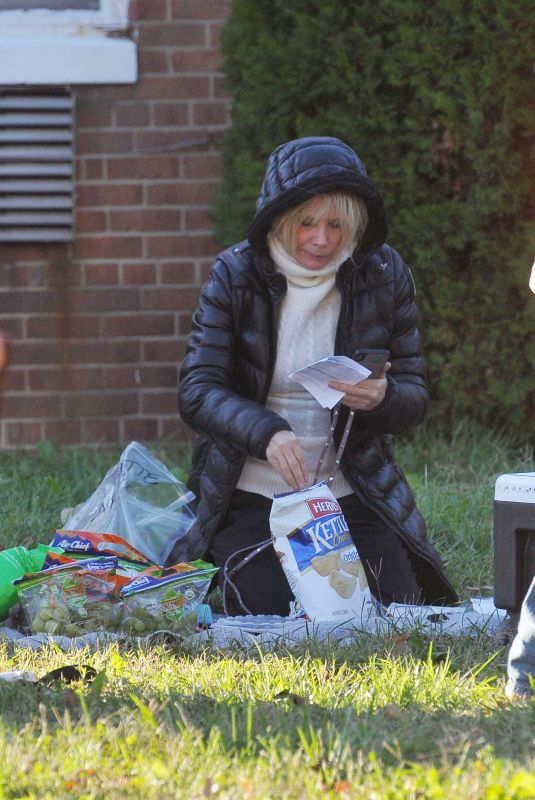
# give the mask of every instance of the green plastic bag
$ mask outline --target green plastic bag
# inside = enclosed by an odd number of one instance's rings
[[[13,547],[0,551],[0,620],[6,619],[10,608],[18,602],[18,594],[12,582],[27,573],[41,570],[43,566],[47,552],[52,548],[44,544],[39,544],[34,548],[29,550],[22,546]]]

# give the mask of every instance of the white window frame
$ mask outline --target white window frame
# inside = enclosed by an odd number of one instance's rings
[[[137,79],[137,55],[135,43],[129,37],[107,36],[128,29],[128,12],[129,0],[100,0],[100,10],[60,10],[40,9],[0,11],[0,85],[52,85],[118,83],[134,83]]]

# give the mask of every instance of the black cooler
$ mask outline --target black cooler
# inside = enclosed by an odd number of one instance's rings
[[[535,472],[525,473],[503,474],[496,479],[494,501],[494,602],[496,607],[505,609],[512,613],[519,612],[525,595],[535,574]]]

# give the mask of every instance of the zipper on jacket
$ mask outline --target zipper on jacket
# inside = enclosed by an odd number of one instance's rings
[[[270,357],[264,391],[260,401],[264,406],[267,399],[273,375],[276,358],[277,336],[277,327],[275,319],[278,308],[287,291],[287,285],[284,276],[281,276],[281,287],[283,291],[272,292],[269,284],[269,280],[266,281],[268,294],[272,308],[270,337],[271,349]],[[229,490],[228,499],[220,513],[215,519],[213,526],[213,532],[207,542],[207,548],[211,545],[216,531],[227,512],[234,492],[238,483],[246,456],[244,455],[241,466],[231,491]]]

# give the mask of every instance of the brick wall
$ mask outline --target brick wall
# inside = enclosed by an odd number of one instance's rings
[[[49,438],[63,444],[125,443],[135,438],[146,442],[177,439],[186,435],[178,417],[176,401],[177,371],[199,290],[215,252],[209,211],[212,197],[220,175],[220,140],[229,122],[229,100],[219,68],[218,35],[227,11],[225,0],[131,0],[129,15],[138,45],[139,79],[135,85],[75,87],[77,172],[76,189],[76,233],[74,245],[0,245],[0,328],[11,337],[9,365],[3,379],[0,406],[0,448],[7,449],[27,448]]]

